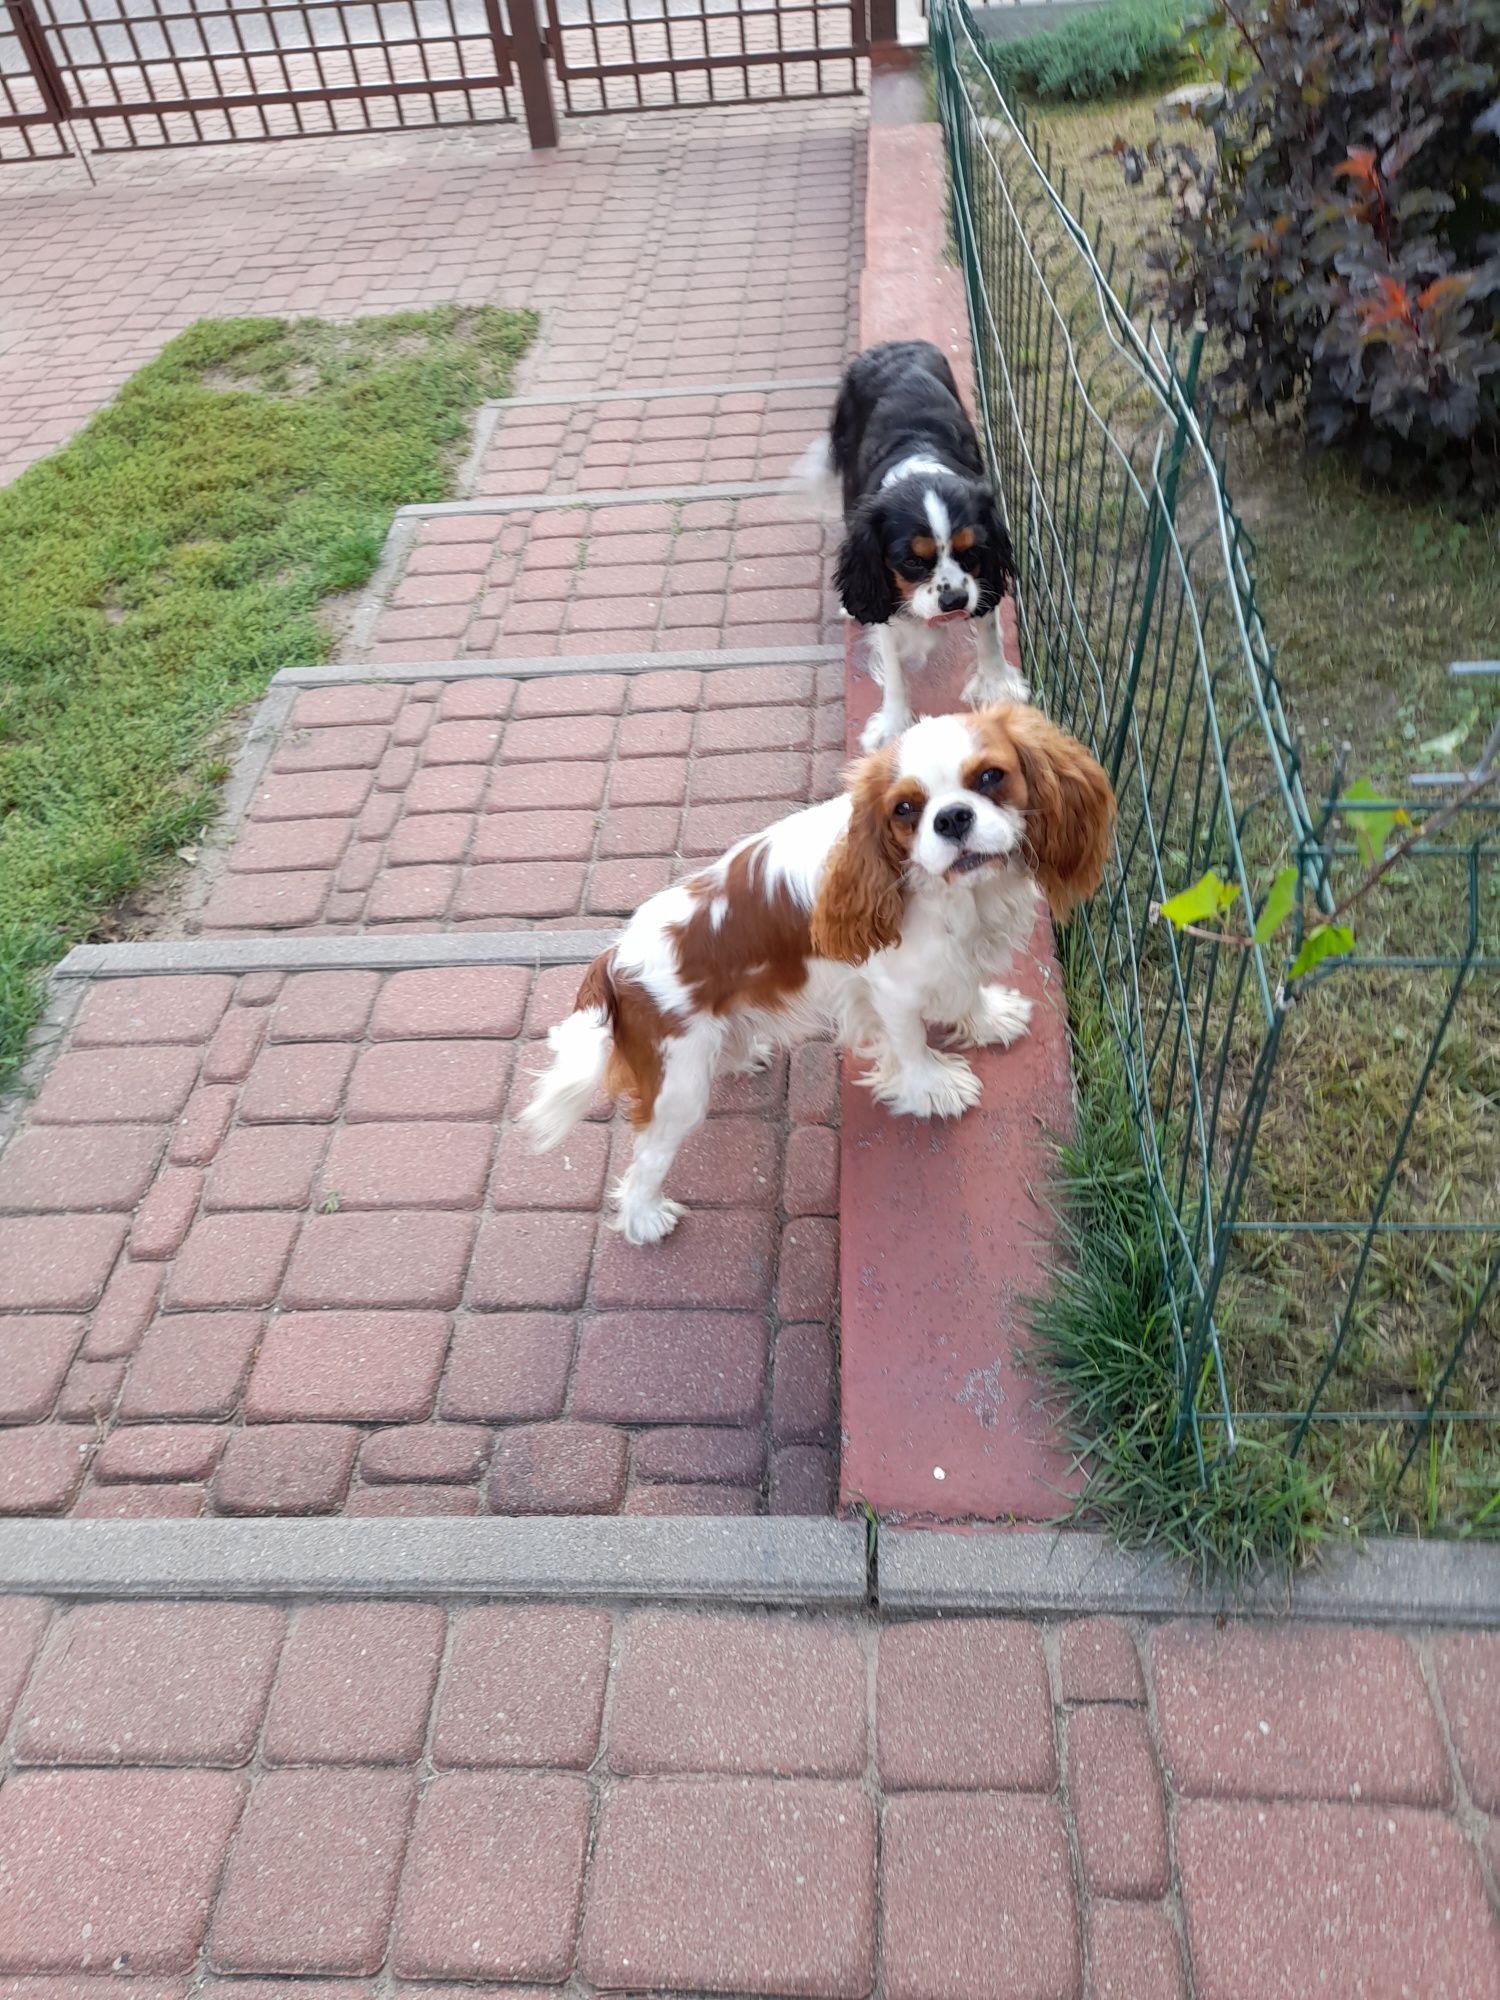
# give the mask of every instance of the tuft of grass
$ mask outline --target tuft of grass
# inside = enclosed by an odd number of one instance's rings
[[[1076,931],[1062,938],[1078,1096],[1077,1130],[1057,1147],[1057,1171],[1049,1199],[1056,1224],[1057,1257],[1048,1294],[1029,1302],[1033,1362],[1038,1359],[1057,1392],[1062,1418],[1086,1476],[1074,1518],[1110,1529],[1125,1546],[1171,1555],[1191,1564],[1205,1585],[1240,1591],[1263,1578],[1307,1564],[1330,1530],[1329,1480],[1288,1456],[1277,1439],[1242,1435],[1234,1457],[1210,1452],[1206,1478],[1201,1478],[1190,1440],[1173,1441],[1177,1409],[1173,1291],[1140,1152],[1121,1049],[1080,962]]]
[[[1180,80],[1190,63],[1184,36],[1185,0],[1105,0],[1105,4],[1083,10],[1057,27],[990,44],[990,56],[1005,94],[1046,102],[1093,102],[1152,85],[1168,86]]]
[[[246,319],[199,322],[166,346],[68,446],[0,491],[0,1090],[14,1073],[40,1004],[43,971],[209,820],[225,767],[218,738],[232,713],[257,696],[280,667],[319,662],[334,644],[320,602],[369,578],[397,506],[444,497],[476,403],[504,392],[537,324],[528,312],[452,307],[335,323]]]

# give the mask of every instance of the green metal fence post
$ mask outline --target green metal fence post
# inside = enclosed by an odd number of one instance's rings
[[[1107,761],[1112,786],[1118,784],[1136,692],[1145,660],[1151,618],[1175,513],[1179,477],[1188,439],[1188,426],[1194,407],[1204,335],[1200,329],[1191,335],[1185,374],[1179,381],[1173,369],[1173,381],[1177,391],[1176,428],[1164,476],[1153,491],[1153,520],[1147,570],[1134,644],[1126,673],[1121,710]]]

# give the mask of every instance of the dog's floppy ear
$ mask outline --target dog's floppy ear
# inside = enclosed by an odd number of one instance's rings
[[[1026,841],[1032,866],[1055,917],[1060,921],[1097,889],[1102,878],[1114,820],[1115,800],[1105,772],[1082,744],[1056,727],[1031,706],[1008,702],[994,714],[1016,748],[1027,790]]]
[[[866,626],[888,623],[897,608],[898,596],[877,528],[875,511],[867,504],[858,509],[849,524],[838,558],[836,580],[843,605],[853,619]]]
[[[895,771],[893,749],[888,747],[863,760],[850,775],[851,813],[847,832],[832,853],[811,916],[811,943],[817,956],[856,966],[900,940],[904,908],[902,885],[906,857],[895,835],[885,800]]]
[[[986,485],[982,490],[981,503],[985,530],[978,549],[978,571],[984,593],[985,609],[997,606],[1010,587],[1014,574],[1014,562],[1012,545],[992,489]]]

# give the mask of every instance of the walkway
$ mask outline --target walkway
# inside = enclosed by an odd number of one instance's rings
[[[0,1601],[0,1735],[14,1715],[0,1806],[0,1973],[133,1975],[4,1984],[12,1996],[361,2000],[391,1995],[482,1993],[705,1992],[923,2000],[1302,2000],[1315,1990],[1349,2000],[1497,2000],[1500,1933],[1488,1903],[1500,1855],[1499,1636],[1169,1623],[1152,1628],[1099,1617],[1060,1625],[967,1619],[875,1626],[868,1619],[515,1605],[449,1610],[433,1603],[85,1605]]]
[[[690,1212],[669,1244],[644,1256],[601,1229],[598,1205],[622,1143],[600,1107],[557,1158],[519,1154],[510,1120],[580,968],[639,895],[794,801],[827,795],[856,712],[814,535],[774,490],[855,343],[864,137],[853,106],[601,123],[545,162],[488,133],[107,163],[99,196],[53,172],[0,180],[0,224],[19,248],[0,352],[22,391],[8,462],[45,450],[196,311],[370,309],[456,296],[541,304],[545,331],[513,401],[486,413],[459,504],[405,515],[337,666],[280,677],[249,734],[175,941],[82,952],[63,979],[0,1172],[0,1513],[65,1516],[2,1530],[30,1596],[0,1597],[0,2000],[534,2000],[648,1992],[868,2000],[1500,2000],[1500,1638],[1494,1631],[1080,1616],[1171,1592],[1110,1597],[1110,1562],[1080,1536],[885,1534],[869,1571],[859,1523],[730,1520],[281,1523],[264,1515],[827,1515],[838,1491],[839,1075],[826,1043],[723,1090],[678,1171]],[[856,1312],[882,1334],[860,1341],[854,1489],[985,1509],[1055,1506],[1057,1482],[992,1306],[1015,1314],[1042,1112],[1066,1093],[1055,1005],[987,1108],[903,1179],[915,1135],[849,1119]],[[964,1586],[989,1549],[1034,1575],[1029,1599]],[[941,1205],[955,1186],[984,1222],[960,1245]],[[885,161],[913,187],[936,166],[928,141]],[[895,268],[870,288],[882,312],[914,291]],[[1039,1616],[927,1616],[1024,1602]],[[1045,934],[1025,978],[1052,993]]]
[[[864,106],[857,101],[569,122],[566,143],[555,155],[533,155],[515,128],[479,128],[100,158],[94,190],[75,162],[0,168],[0,241],[6,245],[6,282],[0,293],[0,480],[60,443],[171,336],[201,315],[308,313],[337,317],[455,301],[534,307],[544,314],[547,335],[522,384],[534,392],[826,374],[843,360],[856,278]]]
[[[484,411],[458,503],[406,510],[336,667],[285,676],[265,703],[186,901],[187,960],[105,954],[60,1027],[0,1178],[0,1512],[99,1515],[830,1511],[837,1486],[838,1082],[826,1043],[723,1089],[673,1177],[692,1212],[660,1252],[632,1252],[602,1222],[603,1195],[629,1140],[597,1115],[558,1156],[537,1162],[512,1132],[550,1024],[568,1010],[581,968],[643,896],[838,781],[845,739],[842,638],[818,529],[781,487],[820,424],[855,333],[848,309],[862,242],[858,109],[834,104],[605,123],[540,161],[493,134],[109,163],[100,196],[31,169],[0,185],[24,251],[9,364],[24,371],[84,302],[77,275],[36,248],[47,232],[88,255],[97,325],[146,289],[172,303],[135,329],[149,347],[198,310],[366,310],[458,295],[539,305],[544,327],[512,400]],[[56,425],[99,378],[66,368],[36,382]]]

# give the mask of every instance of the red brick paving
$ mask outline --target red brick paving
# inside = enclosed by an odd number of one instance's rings
[[[441,516],[420,523],[413,548],[374,631],[372,660],[521,657],[837,643],[843,629],[829,580],[833,531],[809,520],[806,502],[797,494],[695,499],[692,478],[656,482],[681,489],[679,497],[622,504]],[[374,767],[375,726],[328,728],[331,745],[310,744],[303,757],[339,757],[336,764],[288,761],[285,772]],[[490,724],[436,721],[429,761],[479,761]],[[554,692],[522,699],[517,714],[540,723],[570,711],[597,718],[602,707],[618,713],[618,691],[605,688],[576,711]],[[829,394],[820,392],[820,409],[801,412],[803,449],[826,421]],[[526,732],[539,754],[567,733],[536,727]]]
[[[827,416],[832,391],[827,386],[752,391],[509,407],[502,410],[473,482],[476,496],[532,496],[645,487],[756,482],[786,479]],[[449,565],[436,560],[412,566],[429,575],[441,574]],[[827,332],[836,334],[837,307],[828,314]],[[717,586],[707,571],[697,588],[711,590]]]
[[[600,1201],[627,1137],[598,1122],[546,1162],[520,1150],[509,1121],[542,1054],[537,1038],[570,1000],[579,967],[540,974],[509,967],[186,982],[167,977],[94,988],[81,1015],[91,1047],[65,1046],[0,1172],[0,1256],[9,1311],[1,1318],[0,1511],[112,1513],[400,1511],[829,1510],[834,1443],[834,1223],[805,1209],[827,1204],[832,1128],[791,1120],[786,1060],[762,1077],[725,1083],[708,1124],[683,1155],[677,1189],[693,1205],[673,1241],[646,1259],[605,1226]],[[86,1107],[68,1080],[78,1064],[118,1060],[146,1080],[160,1058],[173,1087],[132,1103],[132,1123],[75,1123]],[[132,1172],[85,1176],[77,1188],[33,1167],[58,1134],[83,1157],[105,1157],[122,1129]],[[224,1023],[256,1021],[237,1080],[218,1083]],[[805,1114],[827,1114],[826,1087],[798,1100]],[[141,1162],[156,1163],[156,1180],[136,1199]],[[816,1052],[801,1051],[799,1075],[816,1073]]]
[[[6,478],[65,438],[169,337],[203,314],[381,312],[459,301],[535,306],[543,313],[545,344],[526,364],[525,390],[776,379],[836,373],[845,356],[858,256],[863,106],[856,100],[572,122],[557,153],[531,155],[518,129],[413,132],[275,146],[112,156],[96,163],[97,189],[71,164],[4,168],[0,229],[11,256],[0,333],[8,385],[0,426],[0,478]]]
[[[618,919],[652,891],[803,802],[830,795],[842,766],[842,681],[836,666],[449,682],[444,686],[494,710],[485,723],[434,721],[433,682],[394,690],[400,701],[389,722],[352,733],[331,720],[321,690],[305,691],[251,801],[248,822],[195,921],[206,933],[319,932],[382,927],[491,930]],[[444,971],[408,974],[385,995],[375,1037],[463,1035],[486,1032],[469,990],[491,990],[503,1010],[503,986]],[[373,990],[365,974],[302,974],[296,981],[295,1025],[278,1015],[272,1036],[338,1035],[362,1023]],[[257,1016],[243,1007],[218,1025],[214,1078],[233,1082],[256,1057]],[[325,796],[283,764],[334,738],[327,755],[362,759],[357,772],[329,769],[319,779],[361,778],[359,788]],[[415,763],[383,777],[392,740],[408,723]],[[62,1163],[46,1159],[21,1165],[42,1192],[62,1175]],[[526,710],[585,698],[592,713],[537,715]],[[81,1097],[94,1080],[92,1069],[75,1087],[66,1074],[54,1095]],[[119,1117],[152,1117],[126,1096]],[[262,830],[278,835],[274,853],[256,843]],[[143,1170],[129,1165],[114,1170],[126,1180]]]
[[[1317,1987],[1366,2000],[1495,2000],[1500,1993],[1500,1925],[1481,1863],[1488,1827],[1466,1803],[1419,1807],[1349,1799],[1345,1765],[1350,1716],[1379,1732],[1385,1699],[1366,1662],[1408,1663],[1426,1723],[1459,1739],[1441,1668],[1429,1683],[1420,1663],[1460,1660],[1472,1689],[1500,1673],[1500,1636],[1344,1631],[1344,1652],[1324,1655],[1296,1798],[1263,1793],[1254,1769],[1228,1773],[1221,1797],[1183,1795],[1156,1723],[1190,1634],[1229,1655],[1245,1693],[1265,1700],[1308,1669],[1304,1627],[880,1620],[776,1613],[360,1603],[280,1606],[126,1604],[71,1608],[0,1599],[0,1715],[15,1709],[0,1797],[0,1971],[12,2000],[139,2000],[165,1974],[227,2000],[280,2000],[294,1979],[324,2000],[483,1986],[848,1996],[1135,2000],[1252,1994],[1295,2000]],[[1060,1661],[1104,1654],[1116,1690],[1146,1661],[1155,1702],[1110,1698],[1098,1680],[1053,1678]],[[938,1746],[920,1765],[891,1733],[900,1717]],[[1445,1799],[1463,1796],[1463,1751],[1445,1752]],[[1389,1747],[1424,1764],[1420,1734],[1406,1729]]]

